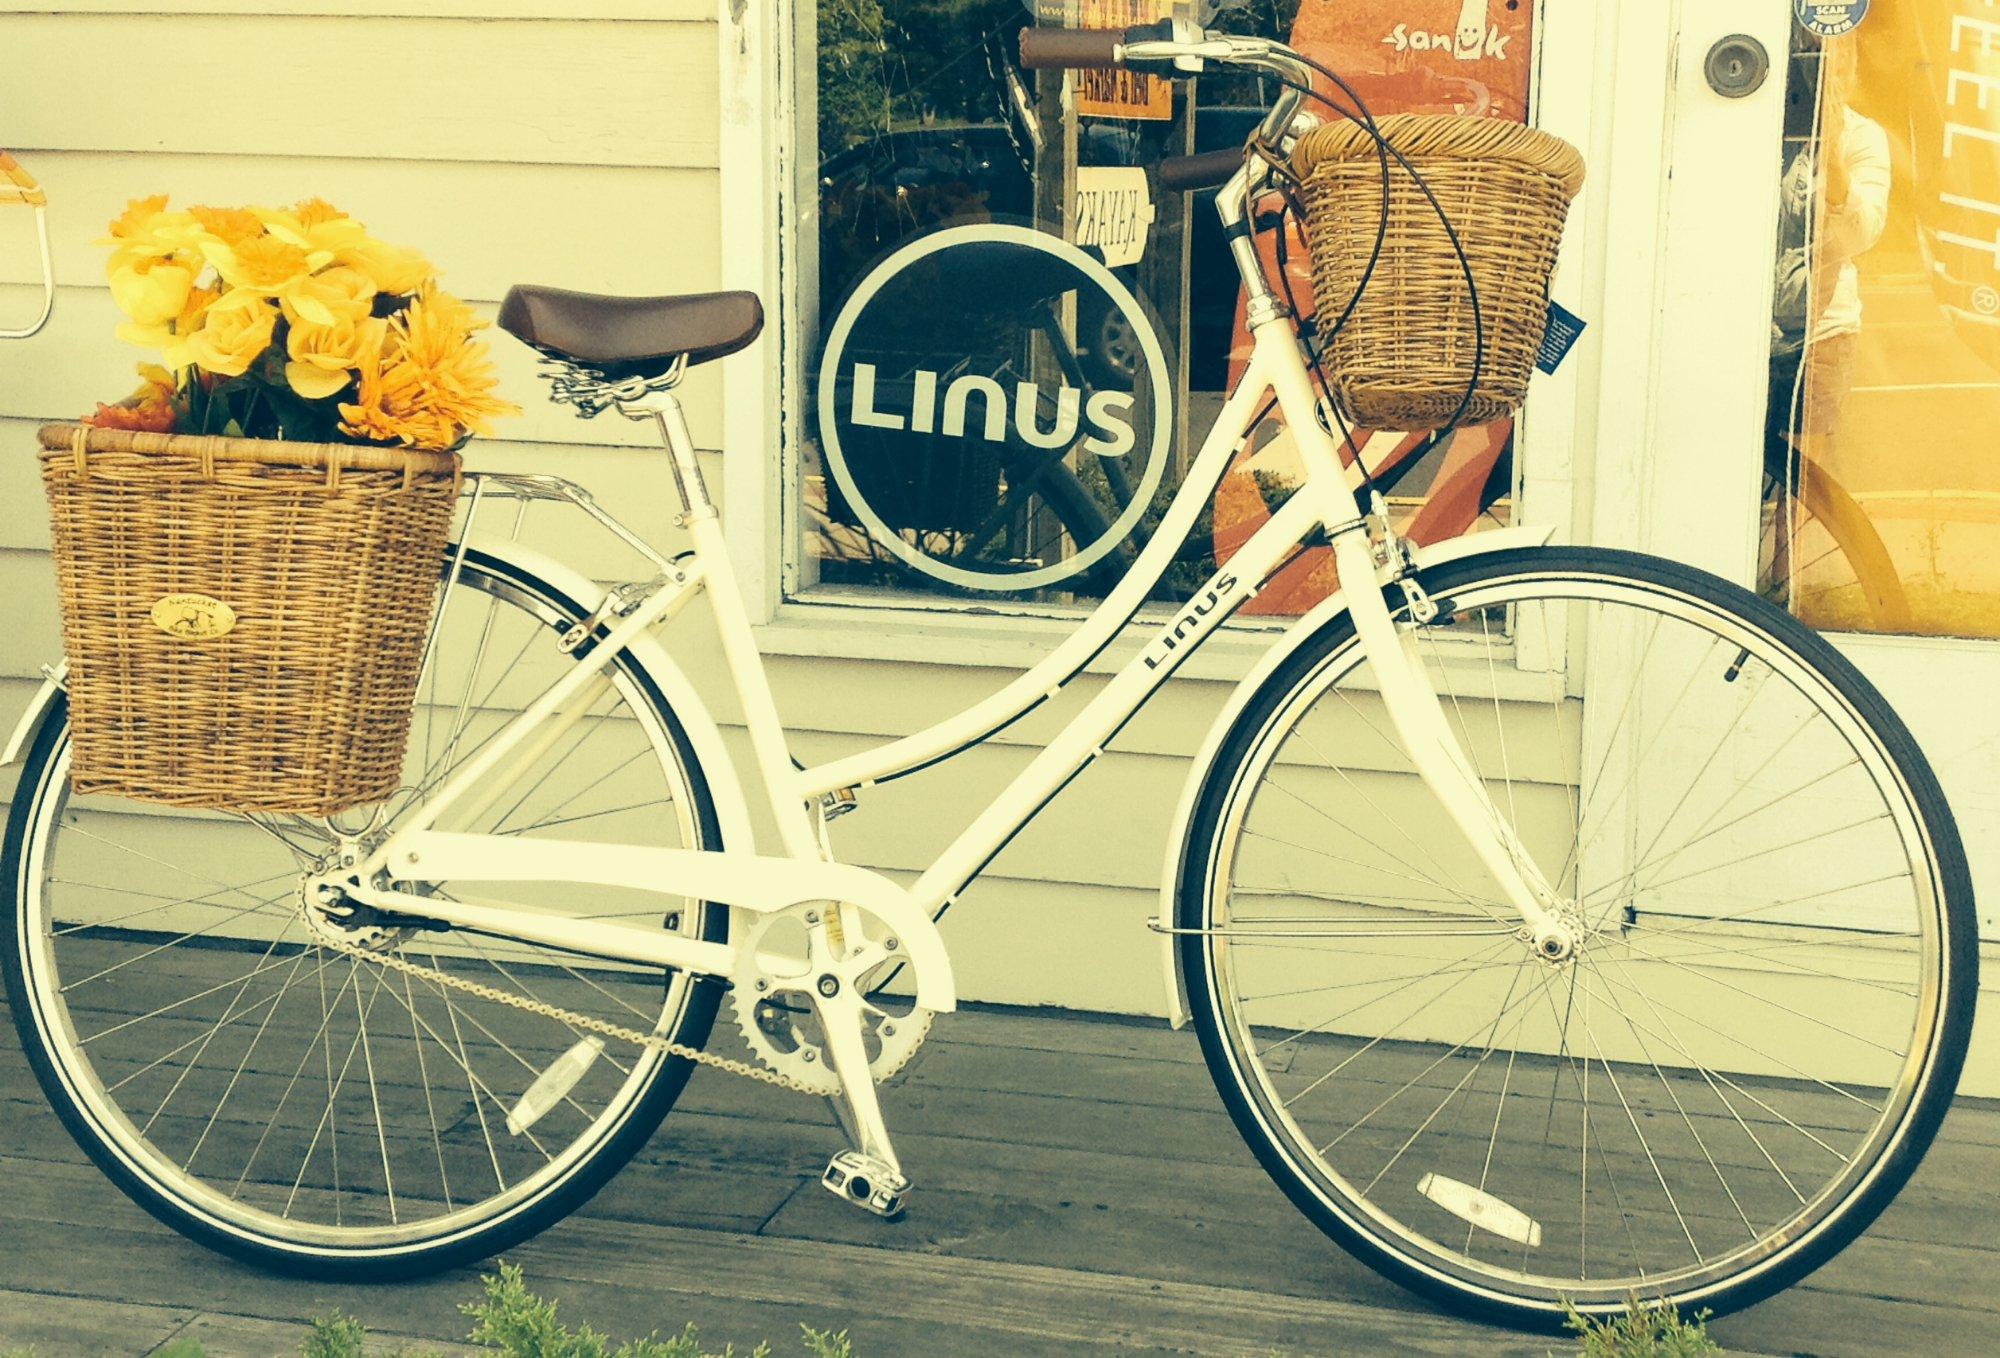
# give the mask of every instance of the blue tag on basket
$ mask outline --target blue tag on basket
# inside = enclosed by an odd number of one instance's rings
[[[1553,373],[1566,356],[1585,327],[1585,322],[1552,300],[1548,307],[1544,333],[1536,356],[1536,367],[1543,373]]]

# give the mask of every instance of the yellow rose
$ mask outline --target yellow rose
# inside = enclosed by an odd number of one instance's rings
[[[243,375],[270,343],[279,311],[268,299],[251,290],[235,289],[211,304],[204,314],[201,329],[185,337],[184,352],[188,360],[208,372],[223,376]]]
[[[110,290],[116,305],[139,327],[161,326],[178,316],[187,300],[194,281],[195,271],[170,259],[153,258],[128,262],[110,274]]]
[[[358,269],[340,265],[294,281],[279,294],[288,321],[321,326],[331,325],[343,319],[357,322],[369,315],[377,289],[372,280]]]
[[[380,343],[379,322],[366,322],[347,317],[330,325],[292,324],[287,337],[287,349],[290,359],[285,368],[287,380],[293,391],[309,401],[328,398],[348,384],[350,370],[358,366],[368,349]]]
[[[370,278],[380,292],[396,295],[412,293],[432,276],[432,268],[428,260],[418,252],[384,243],[368,236],[340,249],[335,256],[336,262],[354,267]]]

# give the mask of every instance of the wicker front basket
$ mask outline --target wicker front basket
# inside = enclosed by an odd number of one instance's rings
[[[1378,119],[1380,134],[1424,177],[1463,247],[1476,285],[1484,347],[1475,389],[1466,401],[1478,345],[1464,269],[1437,212],[1410,174],[1390,159],[1387,230],[1373,274],[1345,324],[1327,340],[1333,396],[1349,419],[1365,428],[1410,431],[1485,423],[1511,413],[1523,401],[1546,321],[1549,282],[1568,206],[1582,183],[1584,167],[1576,148],[1547,133],[1497,119],[1408,113]],[[1333,326],[1360,286],[1382,225],[1382,169],[1375,141],[1359,124],[1340,121],[1302,136],[1291,163],[1304,192],[1317,317],[1323,327]]]
[[[61,619],[67,655],[73,786],[78,791],[223,810],[324,815],[385,798],[399,786],[418,673],[458,488],[457,456],[361,446],[182,436],[52,425],[40,430],[42,476],[50,504]]]

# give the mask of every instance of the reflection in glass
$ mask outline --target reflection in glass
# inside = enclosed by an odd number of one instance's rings
[[[1766,592],[1814,625],[1832,630],[2000,636],[1999,468],[1988,449],[1999,420],[2000,286],[2000,122],[2000,26],[1966,0],[1878,0],[1853,34],[1823,41],[1796,31],[1788,78],[1764,459],[1765,505],[1761,575]]]

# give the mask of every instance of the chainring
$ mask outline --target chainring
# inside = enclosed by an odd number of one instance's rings
[[[733,912],[730,937],[738,960],[728,1001],[745,1043],[761,1063],[814,1092],[830,1096],[840,1093],[840,1082],[825,1049],[811,987],[827,967],[816,955],[820,906],[797,906],[769,913]],[[850,940],[858,923],[864,946],[882,954],[860,977],[864,1030],[871,1074],[878,1085],[888,1080],[905,1066],[927,1036],[934,1014],[903,996],[878,993],[873,989],[906,972],[913,979],[917,964],[888,924],[858,905],[846,907],[843,917]]]

